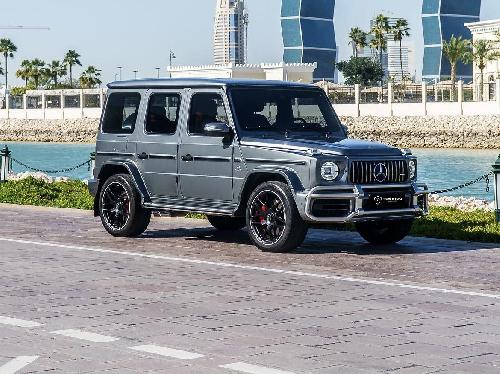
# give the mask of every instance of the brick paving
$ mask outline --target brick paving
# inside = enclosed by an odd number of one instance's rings
[[[204,221],[177,219],[156,219],[145,236],[138,239],[115,239],[104,233],[98,220],[84,211],[25,208],[2,205],[0,209],[0,316],[38,322],[41,326],[21,327],[0,323],[0,368],[20,356],[38,356],[35,360],[17,372],[105,373],[238,373],[228,368],[239,362],[258,368],[264,373],[500,373],[500,297],[498,266],[500,251],[493,245],[410,238],[401,245],[374,250],[353,233],[312,231],[304,245],[294,253],[282,255],[262,253],[250,245],[244,232],[233,235],[215,233]],[[101,343],[52,333],[69,329],[115,338]],[[152,345],[165,348],[162,352],[173,352],[173,357],[130,349],[141,345]],[[105,251],[89,251],[81,247],[98,248]],[[375,284],[372,280],[384,280],[386,284]],[[49,247],[45,243],[63,244]],[[463,293],[447,293],[448,289]]]

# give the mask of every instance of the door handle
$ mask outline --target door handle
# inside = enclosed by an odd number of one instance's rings
[[[143,152],[139,154],[138,153],[137,157],[142,160],[150,158],[149,157],[149,155],[147,153]]]
[[[194,157],[190,154],[186,154],[188,155],[185,155],[181,157],[182,161],[190,162],[194,160]]]

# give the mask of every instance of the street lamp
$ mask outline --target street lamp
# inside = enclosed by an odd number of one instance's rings
[[[495,191],[495,210],[496,222],[500,224],[500,154],[498,158],[493,166],[494,181]]]

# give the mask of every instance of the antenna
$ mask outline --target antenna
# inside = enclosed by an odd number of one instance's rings
[[[45,30],[50,31],[50,27],[44,26],[25,26],[17,25],[19,26],[10,25],[4,26],[0,25],[0,29],[7,30]]]

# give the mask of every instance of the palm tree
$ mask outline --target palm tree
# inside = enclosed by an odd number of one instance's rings
[[[458,38],[452,35],[449,41],[443,43],[443,53],[447,58],[451,65],[451,74],[452,88],[451,99],[453,100],[456,84],[457,63],[460,61],[467,64],[470,59],[470,53],[471,45],[470,40],[464,39],[460,35]]]
[[[59,61],[58,60],[54,60],[49,64],[47,64],[44,70],[44,72],[53,82],[55,88],[57,88],[58,82],[58,78],[64,76],[68,73],[67,72],[66,66]]]
[[[34,79],[35,87],[37,90],[39,87],[39,81],[42,76],[43,76],[43,69],[45,65],[45,62],[37,58],[38,59],[31,60],[30,63],[30,78]]]
[[[351,28],[349,35],[350,40],[349,44],[352,45],[353,51],[353,55],[354,57],[358,57],[358,53],[359,51],[367,46],[367,33],[357,27],[353,28]]]
[[[480,81],[479,100],[482,101],[484,94],[484,70],[489,62],[497,60],[500,56],[500,52],[497,50],[495,50],[495,43],[489,40],[479,40],[473,43],[468,60],[469,61],[475,62],[480,71]]]
[[[16,73],[16,77],[17,77],[24,80],[25,82],[25,87],[29,86],[28,85],[28,82],[31,77],[31,61],[27,60],[23,60],[21,64],[20,70],[19,68]]]
[[[12,58],[14,57],[14,53],[17,52],[17,46],[9,39],[0,39],[0,53],[2,53],[4,57],[5,61],[5,86],[7,90],[8,82],[8,57]]]
[[[101,84],[102,82],[100,79],[101,75],[100,70],[93,66],[89,66],[81,75],[79,81],[82,88],[93,88]]]
[[[74,50],[69,50],[66,54],[64,58],[63,63],[69,68],[70,82],[70,86],[73,87],[73,66],[78,65],[78,66],[82,66],[82,65],[79,59],[81,56]]]
[[[379,14],[376,18],[374,22],[370,31],[373,37],[369,45],[374,49],[378,51],[379,61],[382,65],[383,52],[387,50],[387,40],[386,35],[390,32],[391,28],[389,24],[389,18],[383,14]]]
[[[400,60],[401,75],[401,79],[404,80],[403,61],[402,42],[404,38],[410,36],[410,28],[407,19],[398,19],[395,24],[392,28],[393,39],[395,42],[399,42]]]

